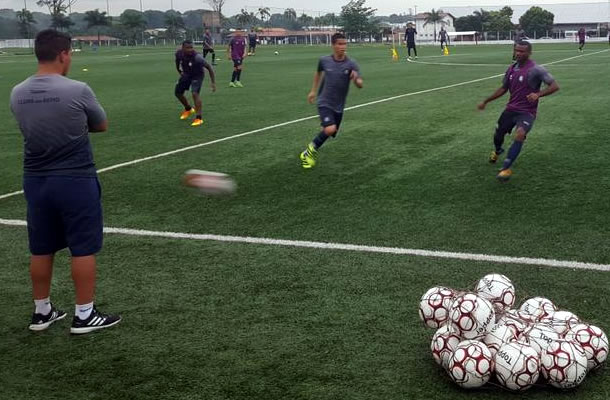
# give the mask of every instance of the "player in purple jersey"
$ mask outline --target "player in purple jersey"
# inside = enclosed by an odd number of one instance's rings
[[[577,33],[579,41],[579,50],[581,53],[585,51],[583,49],[585,45],[586,36],[586,32],[585,29],[581,27]]]
[[[242,68],[243,62],[247,55],[246,50],[246,40],[242,35],[242,31],[236,31],[234,36],[229,43],[228,48],[227,55],[228,59],[233,60],[234,68],[231,81],[229,87],[243,88],[243,84],[241,82],[241,78]]]
[[[506,72],[501,87],[490,96],[478,105],[479,110],[484,110],[488,103],[502,96],[509,90],[510,98],[505,110],[501,115],[498,121],[494,137],[495,150],[491,154],[489,160],[492,164],[498,160],[498,156],[504,152],[502,147],[505,135],[510,133],[516,127],[516,135],[501,169],[497,175],[498,179],[504,181],[509,180],[513,172],[510,168],[518,156],[528,133],[531,129],[535,120],[538,106],[538,99],[552,94],[559,90],[558,84],[545,68],[536,64],[530,57],[532,52],[532,45],[526,41],[519,41],[515,46],[516,63],[510,66]],[[545,90],[540,90],[543,82],[546,86]]]

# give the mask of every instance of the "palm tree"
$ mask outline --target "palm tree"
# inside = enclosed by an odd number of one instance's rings
[[[261,7],[258,9],[258,13],[260,16],[260,17],[264,24],[270,17],[271,16],[270,9],[269,7]]]
[[[120,18],[120,22],[123,28],[125,29],[128,36],[127,37],[135,41],[136,33],[146,28],[147,24],[144,18],[143,14],[138,11],[132,10],[126,10],[121,14]]]
[[[31,25],[36,23],[32,13],[28,10],[24,8],[20,11],[17,11],[16,15],[19,21],[19,28],[23,36],[29,39],[31,35],[30,36],[31,29]]]
[[[254,14],[242,9],[240,13],[238,14],[236,18],[241,27],[244,28],[252,21],[253,21]]]
[[[305,26],[310,25],[313,18],[304,13],[298,18],[298,22],[303,26]]]
[[[179,31],[185,29],[185,23],[183,17],[177,13],[168,13],[165,17],[165,26],[167,29],[167,34],[169,38],[174,39],[178,36]]]
[[[98,45],[100,45],[100,27],[105,26],[110,26],[110,18],[106,14],[106,12],[100,12],[98,8],[97,10],[87,11],[84,19],[87,23],[87,28],[89,29],[93,27],[97,27]]]
[[[424,27],[425,26],[431,22],[434,26],[434,41],[436,41],[436,27],[437,22],[441,24],[442,25],[444,25],[443,16],[443,12],[442,10],[438,10],[432,9],[430,13],[426,13],[426,18],[424,23]]]
[[[296,11],[292,8],[287,8],[284,13],[284,18],[285,18],[290,21],[296,20],[297,16],[297,15]]]

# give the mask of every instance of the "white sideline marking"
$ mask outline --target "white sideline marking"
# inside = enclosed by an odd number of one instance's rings
[[[421,257],[455,259],[483,262],[489,262],[509,264],[519,264],[565,268],[610,271],[610,264],[601,264],[540,258],[503,256],[483,254],[442,251],[393,247],[385,247],[349,244],[324,242],[263,238],[207,234],[199,234],[118,228],[106,227],[103,233],[125,235],[141,237],[154,237],[159,238],[240,243],[306,248],[372,253],[380,253],[417,256]],[[27,226],[26,221],[20,220],[0,219],[0,225],[15,226]]]
[[[257,133],[317,118],[317,114],[261,128],[226,137],[162,153],[130,161],[117,164],[97,170],[97,172],[101,173],[151,160],[168,156],[210,145]],[[393,96],[345,108],[346,111],[390,101],[402,98],[448,89],[479,82],[503,76],[503,73],[482,78],[466,81],[444,86]],[[550,65],[578,58],[592,55],[608,51],[608,49],[592,53],[582,54],[548,63],[541,65]],[[23,190],[5,194],[0,196],[0,200],[18,195],[23,194]]]

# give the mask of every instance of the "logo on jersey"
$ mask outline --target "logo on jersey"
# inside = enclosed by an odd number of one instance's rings
[[[523,82],[523,75],[522,75],[520,76],[519,77],[519,82]]]
[[[349,71],[351,70],[347,69],[345,71],[344,69],[344,74],[347,75],[351,72]]]
[[[190,62],[188,63],[189,67],[192,67],[192,62]]]

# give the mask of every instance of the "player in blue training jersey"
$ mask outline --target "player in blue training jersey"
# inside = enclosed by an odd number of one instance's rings
[[[346,55],[347,40],[343,34],[337,33],[332,36],[333,55],[320,57],[317,70],[314,76],[312,88],[308,95],[308,100],[312,105],[316,98],[316,90],[318,91],[317,98],[317,103],[322,129],[319,133],[300,155],[302,167],[307,169],[315,166],[319,149],[330,136],[335,137],[339,129],[342,120],[345,102],[352,80],[358,88],[362,88],[363,84],[358,65]]]

